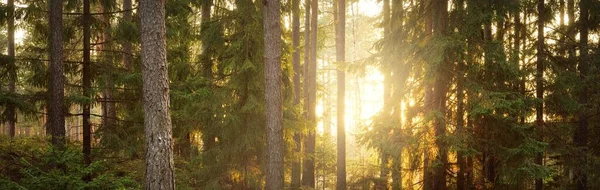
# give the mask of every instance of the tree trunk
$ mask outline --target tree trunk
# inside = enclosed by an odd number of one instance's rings
[[[391,94],[391,78],[390,59],[388,54],[383,58],[381,70],[384,76],[383,87],[383,113],[387,116],[389,115],[391,108],[390,104]],[[389,154],[384,148],[382,144],[380,148],[380,178],[376,188],[379,189],[387,189],[388,184],[389,168]],[[382,14],[383,18],[382,20],[383,26],[384,39],[389,40],[391,28],[390,27],[390,0],[383,0],[383,10]]]
[[[538,0],[537,8],[538,10],[538,23],[537,21],[538,29],[538,34],[537,53],[536,76],[536,97],[539,101],[536,106],[536,122],[539,139],[543,142],[543,130],[544,126],[543,115],[543,102],[544,98],[543,95],[544,91],[543,82],[544,60],[544,19],[540,18],[544,11],[544,0]],[[543,179],[539,178],[535,180],[535,190],[543,190]],[[537,153],[535,160],[536,164],[543,166],[543,153]]]
[[[311,39],[310,27],[311,19],[310,0],[305,0],[305,32],[304,34],[305,38],[304,61],[303,73],[304,79],[304,92],[303,90],[304,97],[303,114],[306,121],[308,121],[309,103],[310,76],[309,72],[311,55]],[[314,162],[310,162],[311,158],[307,155],[311,155],[309,148],[309,142],[310,130],[308,134],[302,139],[304,144],[303,155],[303,168],[301,168],[302,176],[301,182],[303,186],[307,186],[314,183]],[[308,169],[309,162],[313,164],[312,169],[309,173]],[[312,175],[313,183],[307,178]],[[314,153],[314,148],[312,150]]]
[[[338,68],[337,75],[337,114],[337,178],[336,189],[341,190],[347,189],[346,184],[346,155],[345,120],[345,72],[343,68]],[[345,61],[345,34],[346,12],[346,0],[337,0],[338,4],[337,6],[338,20],[336,30],[336,62],[342,65]]]
[[[83,0],[83,20],[82,18],[83,26],[83,64],[82,75],[83,91],[82,95],[87,98],[91,100],[92,97],[91,92],[91,76],[90,65],[91,64],[90,57],[90,45],[91,35],[90,22],[91,18],[90,9],[90,0]],[[86,102],[82,104],[83,110],[82,118],[83,134],[83,145],[84,165],[87,166],[91,163],[91,125],[90,121],[91,107],[91,102]],[[91,180],[90,176],[86,176],[84,180]]]
[[[126,41],[122,44],[123,52],[123,61],[125,68],[131,71],[133,68],[133,60],[132,47],[132,43],[128,40],[124,40]],[[127,22],[133,22],[132,15],[133,10],[132,4],[132,0],[123,0],[122,4],[123,8],[121,9],[126,10],[130,10],[123,13],[123,19]]]
[[[301,88],[300,77],[301,73],[300,58],[300,9],[300,0],[292,0],[292,33],[293,59],[292,57],[294,74],[293,78],[294,88],[294,98],[293,102],[295,106],[299,105],[301,101]],[[293,149],[296,155],[293,156],[291,176],[291,184],[292,188],[300,188],[301,172],[301,160],[299,156],[301,153],[301,133],[296,133],[293,137],[295,145]]]
[[[396,65],[391,65],[393,73],[392,81],[392,88],[393,90],[391,103],[393,106],[393,111],[391,111],[392,117],[396,124],[394,128],[394,132],[396,136],[402,136],[403,124],[402,118],[403,116],[402,103],[406,92],[405,87],[406,80],[408,77],[410,69],[405,61],[399,61]],[[403,44],[404,35],[403,34],[404,10],[403,8],[404,0],[392,0],[391,5],[391,14],[389,26],[391,31],[390,34],[391,52],[390,58],[393,60],[399,60],[398,52],[396,52]],[[399,150],[392,153],[391,160],[391,174],[392,182],[391,186],[392,190],[399,190],[403,189],[402,181],[402,154],[405,147],[399,147]]]
[[[525,40],[526,34],[523,34],[524,28],[520,16],[521,10],[517,10],[513,13],[514,18],[514,22],[515,26],[514,25],[513,47],[511,59],[512,63],[519,66],[519,68],[523,68],[521,62],[520,56],[522,43]],[[517,90],[522,96],[526,96],[525,76],[521,76],[519,80],[519,84],[516,85]],[[525,125],[525,117],[527,110],[520,110],[519,112],[518,121],[521,125]],[[519,179],[514,187],[522,188],[526,181]]]
[[[589,126],[588,115],[586,115],[589,98],[589,94],[588,79],[589,71],[588,44],[588,32],[589,2],[588,0],[581,0],[579,4],[580,12],[579,31],[580,29],[580,40],[579,44],[580,52],[580,56],[578,68],[581,81],[583,85],[578,98],[579,102],[582,106],[578,116],[578,124],[574,134],[573,140],[577,148],[581,151],[578,162],[578,166],[575,170],[574,181],[578,190],[584,190],[588,189],[588,176],[584,168],[587,166],[587,161],[586,157],[588,152],[588,130]]]
[[[146,174],[145,189],[175,189],[174,175],[173,148],[172,129],[171,124],[170,111],[168,73],[167,67],[165,13],[165,6],[164,1],[148,0],[140,0],[139,5],[140,21],[141,29],[142,65],[144,121],[146,141]]]
[[[12,59],[10,63],[11,64],[8,77],[9,81],[8,82],[8,89],[11,96],[15,95],[16,91],[17,69],[15,59],[15,19],[14,0],[7,0],[8,13],[7,16],[7,34],[8,40],[7,50],[8,56]],[[9,133],[10,137],[15,137],[16,121],[17,121],[16,110],[14,103],[9,103],[6,108],[6,116],[8,121]]]
[[[434,84],[434,93],[433,109],[440,114],[436,118],[435,116],[434,125],[435,134],[436,138],[435,143],[437,147],[437,153],[436,155],[441,164],[435,172],[434,181],[434,189],[439,190],[443,190],[447,189],[446,183],[447,181],[446,172],[448,165],[447,145],[442,139],[446,134],[445,118],[446,112],[446,95],[448,90],[449,84],[447,84],[449,80],[449,74],[446,70],[450,64],[450,62],[445,49],[441,52],[443,57],[442,62],[435,72],[436,74]],[[435,16],[434,21],[434,29],[435,35],[442,37],[447,35],[447,12],[448,0],[438,0],[433,6],[435,6],[434,12]]]
[[[66,131],[65,128],[65,119],[64,92],[64,82],[62,52],[63,54],[62,41],[62,14],[63,10],[62,5],[62,0],[49,0],[49,4],[50,40],[49,45],[50,43],[50,80],[48,109],[47,134],[52,136],[52,144],[62,148],[64,144]]]
[[[112,53],[107,51],[113,50],[112,41],[111,31],[110,14],[103,14],[102,17],[103,27],[104,25],[101,43],[103,44],[98,46],[102,55],[101,62],[109,68],[108,72],[104,74],[105,85],[103,88],[102,97],[106,101],[102,102],[103,112],[102,125],[105,129],[104,130],[108,131],[112,134],[116,134],[115,127],[116,127],[117,115],[115,105],[113,98],[114,88],[114,84],[112,78],[112,71],[114,67],[113,62],[113,57]],[[105,7],[103,3],[102,12],[106,13],[111,11],[109,7]]]
[[[213,70],[213,60],[212,62],[213,51],[209,43],[208,43],[210,35],[203,35],[202,38],[203,51],[202,53],[203,75],[208,82],[208,86],[212,91],[213,85],[213,77],[214,79]],[[205,1],[202,5],[201,18],[202,20],[201,25],[203,32],[209,32],[208,28],[210,27],[211,17],[211,12],[213,1],[209,0],[210,1]],[[204,129],[206,130],[202,130],[203,146],[203,151],[207,151],[215,147],[216,144],[215,139],[216,135],[209,129]],[[213,125],[213,117],[210,113],[209,115],[205,116],[205,126],[207,127]],[[213,109],[213,107],[209,107],[209,109]]]
[[[281,85],[282,81],[281,68],[281,48],[280,3],[276,0],[268,0],[263,1],[264,9],[264,21],[265,65],[265,76],[266,84],[265,88],[266,108],[267,153],[267,161],[266,184],[265,190],[276,190],[283,189],[284,179],[283,163],[284,151],[283,130],[282,126],[283,122],[283,109],[281,93],[282,93]]]
[[[461,51],[458,51],[459,57],[465,57],[465,59],[458,59],[457,64],[456,71],[457,69],[456,90],[456,133],[459,139],[460,139],[459,144],[460,149],[464,149],[466,145],[465,140],[464,140],[467,135],[465,128],[465,122],[464,117],[465,113],[464,102],[465,96],[464,91],[466,67],[465,63],[467,60],[465,53]],[[457,176],[457,190],[466,190],[467,187],[466,182],[466,178],[467,170],[466,161],[464,153],[464,150],[459,150],[456,152],[457,156],[457,163],[458,167]],[[457,2],[457,6],[458,12],[461,18],[467,18],[466,12],[464,8],[465,2],[462,0]],[[464,30],[465,26],[464,24],[459,24],[456,26],[461,34],[467,32]],[[468,37],[464,39],[468,42]]]
[[[315,188],[315,162],[313,156],[315,152],[315,146],[316,142],[315,133],[316,132],[314,123],[316,123],[316,92],[317,48],[317,38],[318,16],[318,0],[312,0],[310,7],[311,8],[310,37],[311,44],[310,51],[310,61],[308,67],[308,83],[309,87],[308,94],[308,121],[312,123],[310,127],[306,141],[306,152],[305,156],[308,156],[307,160],[305,161],[302,181],[303,185],[311,188]]]
[[[484,21],[483,34],[484,44],[483,44],[485,56],[484,57],[484,68],[483,79],[487,79],[492,77],[492,73],[488,68],[492,67],[493,62],[494,63],[491,46],[493,42],[492,23],[492,19],[490,18]],[[495,184],[496,180],[495,159],[493,154],[490,150],[490,144],[483,144],[482,162],[483,160],[482,166],[484,174],[480,180],[482,184],[490,183],[491,184]],[[491,138],[491,134],[489,125],[489,115],[484,115],[475,121],[475,124],[480,126],[483,129],[478,129],[475,131],[481,131],[481,138],[487,139]],[[491,1],[486,1],[485,4],[484,11],[493,11]]]
[[[429,150],[425,149],[423,153],[424,158],[423,161],[423,190],[431,190],[434,188],[434,184],[433,173],[432,168],[430,168],[431,156]],[[434,12],[432,8],[433,4],[432,0],[424,0],[423,2],[425,18],[424,25],[425,23],[424,30],[424,34],[426,38],[430,38],[433,30],[433,12]],[[430,116],[433,103],[433,92],[434,94],[433,88],[431,82],[424,82],[424,103],[423,107],[425,116]],[[427,137],[431,129],[430,128],[425,130],[427,131],[426,135]]]
[[[465,82],[464,75],[466,71],[466,67],[464,61],[465,60],[458,60],[457,73],[457,78],[456,97],[457,101],[456,120],[457,124],[456,125],[456,131],[460,141],[462,147],[464,144],[464,140],[462,139],[466,137],[464,126],[464,82]],[[466,182],[465,176],[466,170],[466,165],[465,160],[464,151],[460,150],[457,153],[457,163],[458,167],[457,176],[457,190],[465,190],[466,188],[465,182]]]

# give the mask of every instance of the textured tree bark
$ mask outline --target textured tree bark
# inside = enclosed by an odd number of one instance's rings
[[[583,84],[583,86],[578,98],[580,103],[584,107],[579,111],[578,118],[578,124],[574,134],[573,140],[577,148],[581,151],[579,163],[579,167],[575,168],[574,180],[577,190],[584,190],[588,189],[588,177],[586,172],[583,168],[587,166],[587,161],[586,157],[588,152],[588,139],[589,117],[586,113],[586,107],[588,106],[589,98],[589,88],[587,85],[587,77],[590,73],[589,70],[590,64],[588,56],[588,29],[589,5],[590,1],[586,0],[581,0],[579,4],[580,12],[579,31],[580,29],[580,40],[579,44],[580,52],[580,56],[578,68],[579,72],[579,76]]]
[[[313,156],[315,152],[316,137],[315,139],[316,125],[313,124],[316,123],[316,79],[317,49],[316,43],[317,45],[318,9],[318,0],[312,0],[310,6],[311,10],[311,14],[310,29],[311,27],[310,36],[311,45],[310,50],[310,61],[308,65],[308,83],[309,87],[307,91],[308,97],[308,102],[307,100],[308,108],[308,121],[312,123],[309,130],[306,140],[305,144],[306,150],[305,155],[307,158],[304,163],[302,184],[307,187],[314,188],[315,186],[315,162]]]
[[[62,0],[49,0],[49,4],[50,40],[50,80],[48,110],[47,135],[51,135],[53,145],[60,147],[63,147],[64,143],[66,130],[65,129],[65,107],[63,102],[64,98],[64,84],[62,52],[63,51],[62,44]]]
[[[8,80],[9,78],[8,85],[8,89],[11,94],[17,93],[16,92],[17,69],[15,61],[15,35],[14,37],[15,29],[15,19],[14,0],[8,0],[7,3],[8,10],[7,21],[7,34],[8,40],[7,38],[8,43],[7,48],[7,55],[12,58],[11,64],[13,65],[9,71]],[[15,107],[13,104],[9,104],[6,108],[7,117],[10,137],[15,137],[16,120],[17,122],[16,111]]]
[[[341,190],[347,189],[346,184],[346,155],[345,120],[345,72],[343,68],[338,68],[337,75],[337,114],[337,178],[336,189]],[[345,62],[345,40],[346,8],[346,0],[337,0],[338,4],[337,6],[338,20],[336,30],[336,62],[340,64]]]
[[[283,107],[281,94],[282,92],[281,47],[280,4],[278,0],[267,0],[263,2],[264,10],[264,28],[265,58],[265,76],[266,120],[267,142],[267,161],[266,184],[265,190],[278,190],[284,188],[284,176],[283,163],[284,151],[283,130],[282,126],[283,122]]]
[[[154,0],[140,0],[139,5],[140,23],[141,27],[142,65],[144,121],[146,141],[146,174],[145,189],[175,189],[174,174],[172,128],[170,114],[169,90],[166,47],[165,8],[164,1]]]
[[[90,40],[91,36],[90,27],[90,21],[91,17],[90,12],[90,0],[83,0],[83,17],[82,21],[83,27],[83,62],[82,75],[83,91],[82,93],[84,97],[91,99],[91,91],[90,50]],[[83,109],[82,119],[83,135],[83,142],[82,146],[84,158],[84,165],[87,166],[91,163],[91,126],[90,119],[91,107],[91,103],[85,103],[82,105]],[[86,182],[87,181],[91,180],[89,175],[85,177]]]
[[[292,57],[294,74],[293,78],[294,86],[294,105],[299,106],[302,95],[301,94],[301,88],[300,77],[301,73],[300,58],[300,48],[299,50],[300,42],[300,0],[292,0],[292,40],[292,45],[294,49]],[[291,176],[291,184],[292,188],[299,188],[301,181],[301,160],[299,156],[293,156]],[[295,145],[293,149],[295,154],[300,155],[302,146],[301,139],[301,133],[296,133],[293,138]]]
[[[537,44],[537,52],[536,75],[536,97],[539,101],[536,106],[536,122],[539,140],[543,141],[543,130],[544,126],[543,113],[543,98],[544,91],[543,82],[544,60],[544,19],[540,18],[544,11],[544,0],[538,0],[537,8],[538,12],[538,16],[537,27],[538,27],[537,36],[538,41]],[[543,179],[537,178],[535,181],[535,190],[543,190]],[[541,166],[543,165],[543,153],[538,153],[535,159],[535,163]]]

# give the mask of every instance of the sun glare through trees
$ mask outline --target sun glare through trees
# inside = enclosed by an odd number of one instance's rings
[[[186,0],[0,0],[0,189],[326,189],[459,190],[486,189],[583,190],[600,189],[600,142],[596,137],[600,134],[600,15],[600,1],[592,0]]]

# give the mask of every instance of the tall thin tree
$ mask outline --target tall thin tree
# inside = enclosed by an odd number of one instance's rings
[[[62,15],[63,9],[62,4],[62,0],[49,0],[49,4],[50,40],[49,44],[50,48],[50,80],[48,106],[47,134],[52,136],[52,144],[61,148],[64,144],[66,130],[65,129],[65,107],[63,102],[64,98],[64,76],[63,74],[64,70],[62,56],[63,58],[62,35]]]
[[[175,189],[174,173],[172,127],[170,114],[169,89],[167,63],[165,13],[165,1],[149,0],[140,0],[139,5],[140,23],[141,27],[142,57],[143,100],[144,116],[144,122],[146,141],[146,174],[145,189]]]
[[[544,20],[543,16],[544,12],[544,0],[538,0],[537,8],[538,12],[537,30],[537,36],[538,40],[537,45],[537,53],[536,74],[535,78],[536,82],[536,97],[538,100],[536,107],[536,122],[538,133],[540,140],[543,139],[542,133],[544,127],[543,112],[544,103],[543,105],[544,93],[543,79],[544,65]],[[543,190],[543,181],[540,177],[535,180],[535,190]],[[543,165],[543,153],[537,153],[535,160],[536,164]]]
[[[8,85],[8,89],[11,94],[17,93],[16,92],[17,69],[16,65],[15,60],[15,9],[14,0],[7,0],[7,6],[8,10],[7,19],[7,34],[8,40],[7,38],[8,43],[7,50],[8,50],[7,54],[11,59],[11,68],[9,71],[8,79],[9,77]],[[10,137],[14,137],[16,132],[16,121],[17,121],[15,105],[10,103],[6,108],[7,117]]]
[[[202,35],[202,51],[202,55],[203,75],[209,83],[209,88],[213,89],[213,77],[214,79],[213,70],[213,65],[211,45],[208,41],[209,41],[210,35]],[[208,32],[211,25],[211,13],[213,1],[209,0],[203,3],[201,7],[201,17],[202,21],[201,24],[202,32]],[[203,151],[207,151],[211,149],[215,146],[215,135],[211,133],[211,130],[203,130]],[[213,118],[209,113],[205,119],[206,125],[204,126],[209,126],[213,123]],[[187,136],[191,135],[189,132]]]
[[[423,150],[423,171],[422,175],[423,181],[423,189],[428,190],[433,189],[434,180],[433,179],[433,172],[430,167],[431,161],[431,154],[429,150]],[[431,36],[433,29],[433,12],[432,6],[433,8],[433,0],[424,0],[422,4],[424,14],[424,36]],[[433,103],[433,88],[431,82],[424,82],[424,102],[423,109],[424,115],[430,115]],[[424,135],[426,135],[430,132],[428,132]]]
[[[456,89],[456,132],[460,140],[459,147],[465,144],[463,139],[466,137],[465,122],[464,118],[465,112],[464,102],[465,96],[464,92],[465,80],[464,74],[466,71],[466,60],[462,59],[457,60]],[[457,154],[457,163],[458,167],[457,174],[457,190],[466,190],[466,162],[464,151],[459,150],[456,154]],[[457,5],[458,13],[462,18],[466,18],[466,11],[464,10],[465,0],[457,1]],[[464,26],[459,26],[462,24],[459,24],[458,29],[461,33],[464,33]],[[463,54],[464,56],[464,52],[458,52],[458,54]]]
[[[587,149],[588,140],[589,120],[586,109],[587,105],[589,102],[589,85],[588,87],[590,61],[588,55],[588,45],[589,31],[588,22],[590,1],[586,0],[582,0],[579,2],[580,14],[579,21],[580,39],[579,46],[580,54],[578,67],[580,80],[582,81],[582,88],[578,96],[579,103],[583,106],[580,111],[579,109],[577,127],[575,131],[573,140],[575,145],[581,152],[581,154],[578,166],[574,172],[574,180],[577,190],[584,190],[588,189],[588,176],[584,168],[588,162],[586,157],[588,152]]]
[[[90,0],[83,0],[83,17],[82,21],[83,25],[83,63],[82,74],[83,92],[83,96],[89,99],[92,99],[91,92],[91,72],[90,68],[91,64],[90,57],[90,47],[91,33],[90,22],[91,18],[90,9]],[[91,102],[86,102],[82,104],[83,110],[82,118],[83,134],[83,145],[84,163],[87,167],[91,162],[91,125],[90,121],[91,107]]]
[[[127,40],[122,44],[123,54],[123,63],[125,67],[129,70],[131,70],[133,66],[132,43],[128,40]],[[124,21],[129,22],[133,22],[132,15],[133,10],[132,1],[134,0],[123,0],[122,4],[122,8],[125,12],[123,13],[123,17]]]
[[[265,54],[265,76],[266,120],[267,142],[267,157],[266,190],[276,190],[283,189],[284,180],[283,163],[284,150],[283,131],[282,125],[283,123],[283,107],[281,93],[282,76],[281,65],[281,37],[280,14],[280,3],[276,0],[268,0],[263,1],[264,11],[264,32]]]
[[[304,0],[305,4],[305,23],[304,40],[305,44],[304,51],[303,81],[304,85],[303,93],[304,97],[303,114],[304,118],[308,121],[309,99],[309,91],[310,87],[309,80],[309,70],[311,55],[311,35],[310,31],[311,15],[311,0]],[[302,166],[301,170],[302,174],[301,179],[302,186],[307,186],[310,184],[310,180],[308,179],[311,174],[307,172],[307,167],[311,158],[308,155],[312,154],[309,149],[308,142],[308,138],[310,134],[305,134],[307,135],[303,135],[303,139],[301,139],[303,144],[303,149]],[[312,176],[314,176],[314,169],[312,173]],[[312,168],[314,168],[314,161],[313,164]]]
[[[392,117],[396,126],[394,126],[394,136],[402,136],[403,122],[404,112],[403,114],[402,106],[406,92],[407,92],[405,85],[409,74],[410,66],[404,61],[401,60],[391,65],[393,73],[393,80],[392,84],[393,94],[392,102],[393,106]],[[391,44],[392,51],[389,56],[394,60],[398,60],[403,56],[399,56],[400,52],[398,52],[403,45],[403,40],[405,36],[404,31],[404,0],[392,0],[391,5],[391,19],[390,26],[391,39],[385,41]],[[398,149],[393,151],[391,155],[391,171],[392,185],[391,183],[392,190],[399,190],[403,189],[402,183],[403,179],[402,172],[403,153],[404,147],[400,146]]]
[[[336,189],[341,190],[346,189],[346,148],[345,125],[345,73],[344,69],[338,66],[337,75],[337,178]],[[336,39],[336,62],[342,66],[345,61],[345,35],[346,13],[346,0],[338,0],[337,10],[338,16],[337,16]]]
[[[292,58],[294,74],[293,78],[294,88],[294,105],[298,106],[302,97],[301,92],[300,73],[301,75],[300,56],[300,0],[292,0],[292,41],[293,51]],[[291,184],[292,188],[299,188],[301,180],[301,161],[299,156],[293,156],[291,176]],[[301,153],[301,149],[302,145],[301,140],[301,133],[297,133],[293,136],[295,145],[294,148],[294,153],[298,155]]]
[[[434,118],[435,143],[437,147],[437,158],[440,164],[435,172],[433,188],[437,190],[443,190],[447,189],[447,178],[446,173],[448,166],[448,151],[446,143],[442,139],[446,134],[446,126],[444,117],[446,112],[446,98],[449,84],[448,85],[449,74],[447,71],[450,64],[445,47],[443,48],[440,53],[442,57],[441,62],[437,67],[435,71],[436,75],[434,81],[434,91],[433,110],[440,114]],[[448,15],[448,0],[435,0],[434,7],[434,12],[433,25],[434,35],[438,38],[442,38],[448,35],[447,23]]]
[[[113,52],[109,52],[113,50],[112,42],[111,25],[111,14],[106,14],[111,11],[110,6],[111,1],[105,1],[100,3],[101,5],[101,9],[104,14],[102,14],[102,25],[103,27],[101,37],[101,45],[98,45],[96,49],[100,52],[101,58],[101,62],[105,67],[110,68],[103,74],[104,86],[102,90],[102,95],[103,99],[102,104],[102,126],[110,132],[114,133],[117,119],[117,115],[116,110],[114,96],[114,83],[111,75],[114,69],[113,58]]]
[[[302,185],[312,188],[315,188],[315,162],[314,157],[316,141],[315,135],[316,131],[316,126],[313,124],[316,123],[316,84],[317,44],[318,13],[318,0],[312,0],[310,3],[311,12],[310,23],[310,60],[307,66],[307,79],[308,85],[307,94],[308,96],[307,101],[308,107],[307,120],[311,123],[309,131],[305,140],[306,148],[305,155],[307,159],[304,161]]]
[[[382,71],[384,76],[383,93],[383,112],[387,117],[391,110],[392,83],[391,78],[392,71],[391,73],[390,65],[392,61],[388,54],[383,58]],[[375,185],[379,186],[377,188],[387,189],[389,173],[389,154],[382,145],[380,148],[380,183]],[[390,4],[390,0],[383,0],[382,13],[383,18],[382,19],[384,39],[389,40],[391,31],[390,17],[391,11]]]

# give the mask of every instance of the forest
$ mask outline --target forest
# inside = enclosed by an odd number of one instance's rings
[[[61,190],[78,189],[258,189],[277,190],[288,189],[465,190],[520,189],[543,190],[566,189],[587,190],[600,189],[600,137],[600,93],[600,1],[596,0],[0,0],[0,189],[12,190],[37,189]]]

